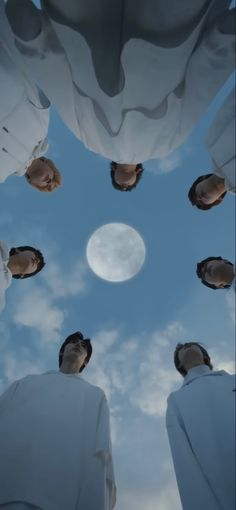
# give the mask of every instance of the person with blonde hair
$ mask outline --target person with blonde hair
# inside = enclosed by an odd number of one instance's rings
[[[15,37],[15,46],[22,64],[48,97],[69,129],[88,149],[110,160],[110,174],[113,187],[117,190],[124,192],[135,190],[143,179],[142,164],[147,160],[165,157],[184,143],[226,81],[234,73],[235,61],[234,8],[230,9],[230,0],[205,0],[176,2],[172,0],[135,0],[118,0],[112,3],[105,0],[42,0],[40,9],[30,0],[6,0],[6,14]]]
[[[48,148],[47,136],[49,123],[50,102],[40,88],[30,79],[28,74],[19,64],[14,45],[14,37],[12,33],[5,14],[4,2],[0,2],[0,72],[1,76],[0,85],[0,159],[0,183],[4,182],[9,175],[25,175],[27,182],[40,191],[50,192],[57,188],[61,183],[60,173],[51,160],[41,156],[47,152]]]

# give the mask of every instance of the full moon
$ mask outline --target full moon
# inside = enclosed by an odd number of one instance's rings
[[[109,223],[101,227],[94,232],[90,238],[87,245],[86,254],[88,263],[93,272],[102,279],[112,282],[118,282],[125,281],[131,278],[139,272],[145,260],[145,245],[143,240],[139,233],[133,228],[128,225],[120,223]]]

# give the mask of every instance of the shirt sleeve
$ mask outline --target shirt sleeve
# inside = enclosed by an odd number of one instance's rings
[[[166,418],[166,424],[170,447],[178,486],[182,504],[184,510],[194,510],[202,508],[221,508],[218,503],[202,470],[188,436],[188,431],[186,430],[174,398],[173,393],[168,399]]]
[[[234,71],[235,67],[235,38],[232,19],[235,17],[235,9],[227,10],[224,14],[216,18],[211,25],[206,25],[203,34],[191,56],[188,63],[183,81],[174,92],[178,98],[182,100],[182,106],[178,129],[178,135],[180,139],[186,138],[186,134],[190,133],[201,117],[207,110],[211,102]]]
[[[214,169],[214,173],[225,180],[226,190],[236,194],[236,182],[235,151],[235,87],[228,96],[216,115],[209,129],[206,141],[207,146],[213,162]]]
[[[106,467],[105,470],[106,484],[107,488],[106,493],[106,497],[108,504],[107,508],[112,509],[114,508],[116,501],[116,489],[112,456],[112,450],[110,430],[110,415],[107,400],[104,394],[103,394],[100,406],[97,428],[96,447],[96,455],[102,460]]]
[[[41,29],[41,20],[40,11],[34,4],[31,0],[7,0],[5,8],[6,14],[13,33],[22,39],[26,41],[33,39],[40,33]]]
[[[11,384],[7,390],[0,396],[0,416],[4,413],[7,408],[12,402],[19,385],[19,381],[15,381],[15,382]]]

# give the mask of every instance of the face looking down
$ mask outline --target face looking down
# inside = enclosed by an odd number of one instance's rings
[[[232,265],[228,261],[222,260],[213,260],[206,262],[202,269],[202,278],[209,284],[213,285],[218,288],[224,288],[232,283],[234,276],[234,270]]]

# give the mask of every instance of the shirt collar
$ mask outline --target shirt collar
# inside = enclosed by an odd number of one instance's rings
[[[189,383],[193,380],[197,378],[202,376],[207,375],[211,372],[210,368],[207,365],[203,364],[194,367],[190,369],[184,379],[183,386],[188,384]]]

